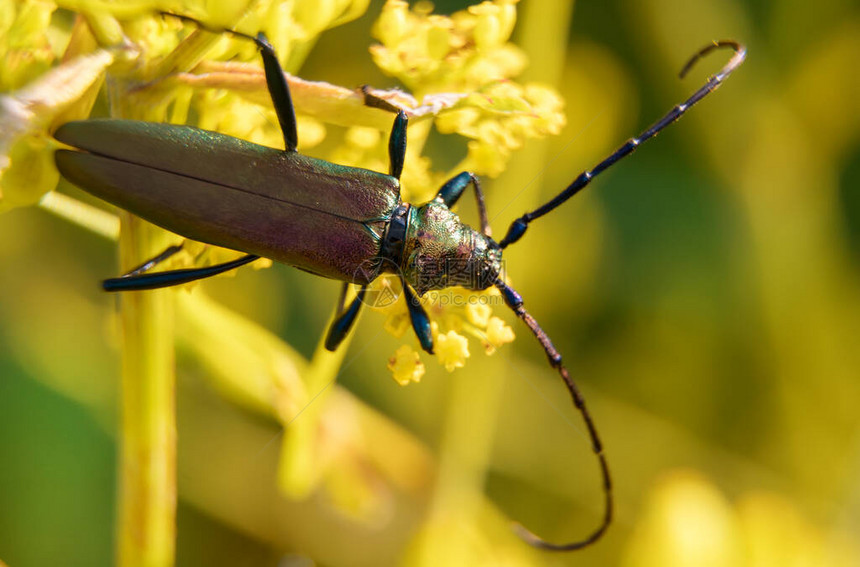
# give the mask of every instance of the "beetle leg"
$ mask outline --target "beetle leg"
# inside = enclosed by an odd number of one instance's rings
[[[611,478],[607,462],[595,424],[585,404],[584,398],[562,362],[562,358],[547,335],[532,316],[524,309],[522,297],[499,278],[494,284],[501,292],[506,303],[527,326],[541,344],[549,360],[550,365],[558,371],[576,407],[585,423],[594,453],[598,460],[603,484],[604,498],[604,514],[600,525],[589,535],[578,541],[562,544],[554,544],[539,537],[518,523],[516,529],[521,538],[532,546],[551,551],[571,551],[585,547],[599,539],[610,525],[613,514],[613,498]]]
[[[137,267],[122,275],[121,278],[127,278],[141,274],[151,269],[161,262],[166,260],[182,250],[183,244],[179,245],[172,245],[156,256],[146,261]]]
[[[705,84],[684,102],[673,107],[670,111],[637,137],[631,138],[614,152],[589,171],[583,172],[562,192],[536,210],[526,213],[511,224],[504,239],[499,242],[500,247],[504,248],[520,239],[526,231],[530,222],[552,211],[588,185],[592,179],[634,151],[643,143],[652,138],[662,130],[682,117],[687,110],[718,88],[723,81],[744,61],[746,50],[744,46],[732,40],[713,41],[697,52],[683,68],[680,74],[681,79],[700,58],[717,48],[726,47],[733,49],[735,53],[729,61],[717,74],[710,76]]]
[[[471,172],[465,171],[452,178],[444,184],[436,194],[435,199],[443,203],[450,208],[457,202],[470,183],[474,186],[482,233],[489,238],[491,234],[484,197],[478,178]]]
[[[412,325],[421,346],[428,354],[433,354],[433,340],[429,318],[418,298],[402,277],[401,280],[402,286]]]
[[[345,295],[348,285],[344,282],[336,310],[336,316],[328,331],[325,342],[325,346],[327,350],[332,351],[336,350],[348,333],[356,320],[366,292],[366,286],[362,286],[353,300],[348,309],[344,311]]]
[[[150,290],[178,285],[201,279],[207,278],[239,267],[258,259],[259,256],[248,254],[230,262],[199,268],[174,270],[147,274],[138,273],[139,268],[121,277],[108,279],[103,281],[103,289],[110,292]],[[140,267],[148,269],[147,265],[151,260]]]
[[[364,104],[369,107],[376,108],[396,114],[402,111],[402,109],[385,99],[370,92],[370,85],[362,85],[360,89],[364,97]]]
[[[265,72],[267,87],[275,109],[284,138],[286,151],[296,151],[298,141],[296,120],[294,108],[285,74],[277,58],[274,48],[263,33],[253,36],[230,29],[215,29],[192,17],[168,12],[162,12],[163,15],[176,18],[180,20],[192,23],[201,29],[214,33],[227,33],[237,37],[253,41],[261,51]]]
[[[263,60],[268,90],[277,114],[283,135],[287,151],[296,151],[298,142],[295,112],[286,77],[273,48],[263,33],[259,33],[254,40],[261,52]]]
[[[364,105],[395,113],[396,117],[391,132],[389,142],[390,176],[400,179],[405,159],[406,147],[406,132],[408,121],[408,117],[404,111],[388,101],[369,92],[369,87],[366,85],[362,85],[361,90],[364,96]]]
[[[402,110],[397,113],[390,136],[389,143],[390,170],[389,174],[393,177],[399,179],[401,175],[405,159],[407,140],[407,126],[408,120],[406,114]]]
[[[341,288],[335,310],[335,313],[341,314],[344,309],[346,302],[346,297],[348,290],[349,286],[349,282],[344,282],[341,287]]]

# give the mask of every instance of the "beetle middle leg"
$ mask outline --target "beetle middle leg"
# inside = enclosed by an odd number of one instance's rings
[[[366,292],[367,286],[362,286],[351,303],[348,309],[344,310],[346,295],[349,284],[343,283],[336,310],[337,314],[328,331],[325,341],[325,348],[330,351],[335,351],[348,333],[356,320]]]
[[[386,100],[371,93],[367,85],[362,85],[361,90],[364,97],[364,104],[369,107],[380,109],[397,114],[391,130],[389,141],[390,175],[398,179],[400,178],[405,160],[406,146],[406,133],[408,122],[408,117],[404,111]]]
[[[422,306],[419,299],[402,276],[400,278],[411,322],[415,333],[423,350],[430,354],[434,354],[434,347],[430,321],[427,313]]]

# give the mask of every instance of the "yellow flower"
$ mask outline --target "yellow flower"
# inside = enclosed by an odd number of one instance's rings
[[[506,324],[503,320],[494,316],[489,319],[486,328],[486,334],[487,342],[484,344],[488,354],[492,354],[496,349],[504,344],[511,342],[515,339],[515,335],[511,327]]]
[[[457,368],[463,367],[465,363],[465,359],[470,356],[468,348],[468,340],[463,336],[452,330],[447,333],[437,335],[436,340],[436,352],[439,362],[450,372]]]
[[[481,328],[486,328],[492,313],[492,308],[488,305],[484,303],[470,303],[465,308],[467,319],[474,325]]]
[[[401,338],[411,326],[411,324],[408,313],[404,311],[398,311],[398,312],[390,314],[386,319],[383,325],[384,329],[390,334],[396,338]]]
[[[406,386],[411,382],[419,382],[425,371],[425,366],[420,360],[419,354],[412,349],[409,345],[403,345],[398,348],[393,357],[389,358],[387,366],[392,373],[393,378],[402,386]]]
[[[516,14],[513,2],[484,2],[478,5],[469,7],[468,12],[477,16],[474,34],[476,47],[480,50],[496,48],[501,45],[509,38],[514,26]]]
[[[449,18],[425,13],[424,8],[410,10],[404,2],[391,0],[384,7],[374,31],[381,44],[370,48],[375,62],[384,71],[396,77],[409,87],[419,99],[429,93],[453,93],[464,96],[451,107],[439,112],[435,125],[440,132],[458,134],[470,138],[467,157],[456,167],[492,177],[501,173],[513,150],[520,147],[526,138],[558,133],[565,123],[560,97],[551,89],[534,84],[521,85],[511,81],[526,67],[526,58],[520,50],[508,41],[516,19],[515,1],[505,0],[489,1],[454,14]]]

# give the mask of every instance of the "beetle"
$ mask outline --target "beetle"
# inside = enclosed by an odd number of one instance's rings
[[[559,544],[548,542],[518,524],[519,535],[533,546],[552,551],[570,551],[590,545],[603,535],[613,519],[612,481],[600,437],[583,398],[549,337],[524,307],[523,298],[501,277],[502,250],[521,239],[531,222],[551,212],[587,186],[595,178],[672,123],[719,86],[745,60],[746,47],[732,40],[713,41],[695,53],[681,71],[682,78],[701,57],[721,47],[733,50],[732,58],[684,102],[677,105],[640,135],[630,139],[542,206],[515,219],[500,242],[491,237],[483,193],[476,175],[464,171],[446,182],[431,201],[418,206],[401,201],[399,179],[405,161],[407,114],[365,90],[365,103],[396,113],[389,139],[389,170],[388,174],[335,164],[299,154],[295,113],[286,78],[271,44],[262,33],[254,36],[231,30],[214,30],[187,16],[168,14],[215,33],[228,33],[254,42],[261,52],[267,85],[285,141],[285,150],[266,147],[232,137],[187,126],[112,119],[64,123],[53,136],[71,148],[56,151],[55,163],[64,177],[87,192],[184,237],[246,253],[238,259],[213,266],[148,273],[150,269],[180,249],[176,245],[120,277],[103,281],[106,291],[150,290],[209,277],[266,257],[324,277],[344,281],[335,319],[328,331],[324,346],[333,351],[343,341],[356,319],[369,284],[382,273],[394,273],[400,278],[413,328],[424,351],[434,352],[429,317],[417,299],[428,291],[458,285],[474,291],[497,287],[508,307],[521,319],[540,343],[551,365],[560,375],[587,428],[591,445],[600,467],[604,497],[604,514],[597,528],[581,540]],[[479,231],[463,223],[451,209],[470,185],[476,196],[481,225]],[[358,284],[358,293],[347,308],[345,300],[348,283]]]

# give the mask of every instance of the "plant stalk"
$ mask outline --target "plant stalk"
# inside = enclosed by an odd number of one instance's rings
[[[169,290],[124,293],[119,299],[122,336],[121,432],[119,467],[119,491],[117,535],[117,564],[121,567],[168,567],[174,565],[176,494],[176,432],[174,350],[172,303]],[[161,230],[123,211],[121,215],[120,259],[123,270],[129,270],[157,252]]]

